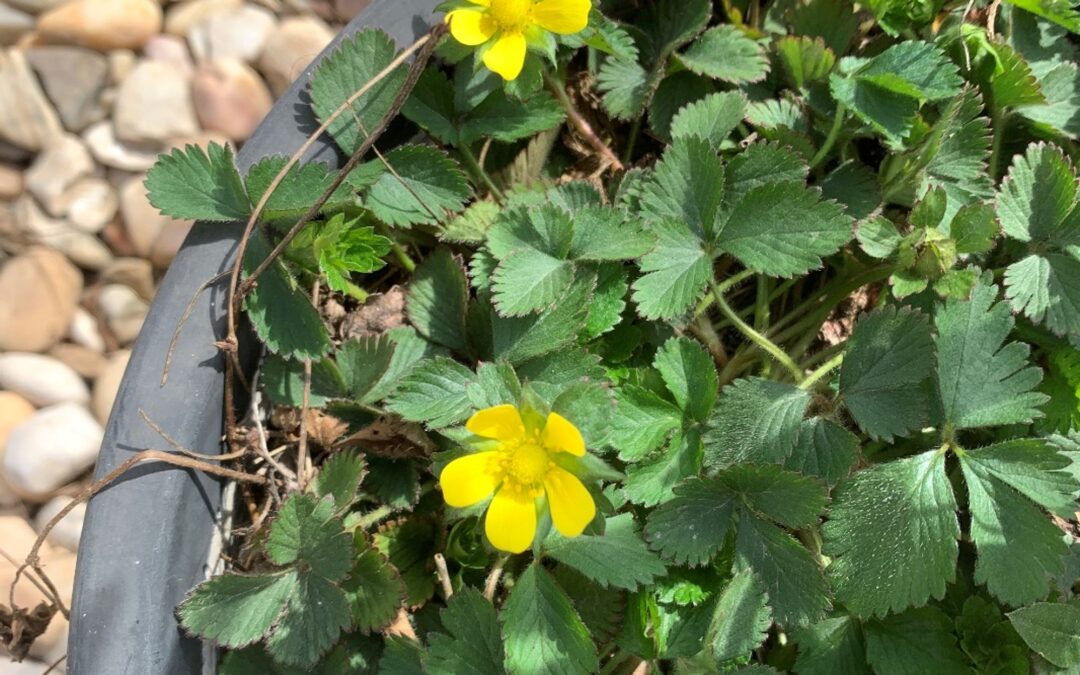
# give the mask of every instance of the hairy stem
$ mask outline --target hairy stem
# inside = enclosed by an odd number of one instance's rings
[[[783,350],[740,318],[738,314],[730,307],[724,299],[723,294],[716,282],[712,280],[710,284],[717,306],[721,312],[744,336],[771,356],[787,370],[796,382],[801,382],[804,376],[797,363]]]
[[[846,115],[847,110],[845,105],[838,102],[832,125],[824,142],[812,159],[810,163],[810,168],[814,169],[826,158],[833,147],[838,137]]]
[[[505,197],[503,193],[495,184],[491,177],[485,170],[467,144],[461,144],[457,149],[466,166],[473,175],[474,179],[484,184],[499,203],[505,202]]]

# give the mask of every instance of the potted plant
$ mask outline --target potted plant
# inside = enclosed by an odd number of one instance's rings
[[[228,149],[173,151],[148,176],[151,200],[169,216],[248,225],[200,227],[170,276],[188,285],[166,293],[133,357],[133,370],[121,390],[100,477],[119,465],[119,453],[170,445],[196,473],[141,464],[91,501],[73,617],[73,664],[92,673],[134,663],[147,672],[193,672],[203,661],[197,641],[172,640],[178,628],[224,650],[222,672],[628,673],[633,672],[1055,672],[1079,665],[1076,528],[1080,309],[1075,82],[1080,15],[1065,4],[873,4],[857,9],[844,0],[786,2],[466,0],[444,4],[445,21],[399,3],[373,4],[363,27],[333,47],[299,82],[237,164]],[[214,476],[236,479],[226,570],[200,583],[218,496]],[[230,463],[214,469],[189,453],[217,446],[221,404]],[[189,399],[160,386],[161,368],[202,388]],[[119,603],[121,627],[110,628],[109,597],[148,599]],[[275,413],[240,404],[247,391],[271,401]],[[104,656],[91,643],[102,636],[121,656]],[[295,115],[284,137],[273,120]],[[323,151],[296,152],[305,137]]]

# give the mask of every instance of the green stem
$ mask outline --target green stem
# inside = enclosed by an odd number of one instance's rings
[[[839,135],[847,110],[845,105],[838,102],[832,125],[823,144],[810,162],[810,168],[814,169],[825,159],[835,143]]]
[[[416,271],[416,264],[401,245],[396,242],[392,241],[391,248],[397,259],[404,269],[411,274]]]
[[[471,150],[465,143],[457,148],[467,167],[474,176],[474,180],[478,180],[485,185],[497,201],[501,203],[505,201],[505,197],[501,190],[494,183],[489,174],[484,170]]]
[[[750,270],[744,270],[728,278],[716,285],[722,295],[733,287],[745,280],[753,276],[754,272]],[[695,317],[700,315],[709,309],[714,301],[714,295],[706,295],[698,304],[694,313]]]
[[[991,115],[992,137],[992,143],[988,169],[991,180],[996,182],[998,174],[1002,144],[1004,139],[1004,130],[1005,110],[994,107]]]
[[[800,388],[805,390],[809,389],[821,379],[827,375],[841,364],[845,355],[841,352],[816,369],[805,378],[799,385]]]
[[[770,355],[786,369],[793,377],[796,382],[801,382],[804,375],[792,358],[779,347],[740,318],[736,312],[730,307],[724,299],[723,294],[717,283],[713,281],[709,283],[717,305],[723,315],[747,338]]]
[[[381,520],[389,516],[394,512],[394,508],[388,505],[383,505],[363,515],[356,521],[359,528],[366,531],[369,528]]]
[[[640,131],[643,115],[639,115],[634,121],[629,133],[626,146],[623,153],[622,160],[623,164],[630,164],[632,160],[633,154]]]

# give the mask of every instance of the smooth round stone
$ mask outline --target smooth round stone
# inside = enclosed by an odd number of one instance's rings
[[[127,345],[134,341],[141,329],[149,307],[148,303],[144,300],[130,287],[120,284],[108,284],[101,291],[98,298],[98,305],[105,317],[106,322],[114,336],[121,345]]]
[[[104,371],[108,361],[107,357],[100,352],[76,344],[63,342],[53,347],[48,353],[49,356],[58,360],[67,365],[85,379],[92,380],[97,377]]]
[[[117,49],[139,49],[154,35],[160,32],[162,24],[161,6],[151,0],[74,0],[53,9],[38,18],[37,29],[44,39],[51,42],[84,46],[102,51]]]
[[[44,93],[22,49],[0,50],[0,139],[0,148],[6,143],[20,150],[39,151],[63,132],[59,117]]]
[[[333,32],[319,19],[312,17],[290,17],[283,20],[269,36],[259,59],[258,67],[268,81],[274,94],[279,97],[303,70],[333,38]]]
[[[86,502],[77,505],[55,525],[46,537],[46,542],[54,546],[73,552],[77,552],[86,512]],[[34,526],[39,534],[49,522],[65,507],[73,501],[71,497],[65,496],[57,496],[45,503],[34,516]]]
[[[123,141],[139,143],[154,142],[165,143],[174,138],[196,134],[199,129],[192,100],[189,76],[179,67],[172,63],[160,61],[143,61],[123,80],[117,93],[113,114],[116,136]]]
[[[72,323],[83,286],[82,273],[58,252],[44,247],[34,247],[6,262],[0,269],[0,334],[0,351],[44,352],[57,343]]]
[[[62,403],[42,409],[11,431],[4,456],[3,469],[5,478],[15,490],[32,498],[45,495],[65,485],[92,467],[98,455],[103,437],[103,428],[84,406],[73,403]]]
[[[113,257],[110,251],[100,239],[94,235],[76,228],[64,219],[60,219],[49,217],[29,194],[25,194],[15,202],[14,216],[23,234],[35,241],[62,252],[73,262],[85,269],[96,270],[104,269],[111,261]]]
[[[70,187],[60,198],[60,206],[67,221],[74,227],[82,231],[94,234],[101,232],[108,223],[117,213],[119,202],[115,191],[106,179],[93,176],[81,179]]]
[[[145,171],[154,165],[161,147],[159,144],[147,143],[131,143],[120,140],[116,137],[114,125],[111,121],[103,121],[89,127],[83,134],[83,138],[96,160],[104,165],[126,171]]]
[[[27,58],[40,80],[49,98],[54,105],[65,128],[71,131],[80,131],[90,124],[103,118],[107,112],[102,99],[107,82],[108,64],[106,57],[96,51],[80,47],[68,46],[41,46],[26,50]]]
[[[102,353],[106,350],[106,345],[95,317],[82,307],[77,307],[74,315],[67,336],[72,342],[85,348]]]
[[[194,25],[186,35],[192,51],[200,61],[226,58],[234,58],[249,63],[257,60],[277,22],[273,13],[262,7],[250,3],[221,12],[215,13]]]
[[[195,109],[201,124],[207,130],[219,131],[234,141],[246,140],[270,110],[274,101],[262,79],[252,68],[236,58],[225,58],[202,64],[196,72],[191,83]]]
[[[0,389],[17,393],[33,404],[39,406],[49,406],[61,403],[87,404],[90,399],[90,392],[84,381],[73,369],[56,359],[38,354],[15,352],[0,353]]]
[[[97,419],[103,424],[107,423],[125,371],[130,357],[130,350],[122,350],[113,354],[101,375],[95,381],[93,392],[92,409]]]

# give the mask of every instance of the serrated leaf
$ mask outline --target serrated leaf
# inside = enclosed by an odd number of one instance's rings
[[[395,352],[395,346],[385,334],[378,336],[365,336],[347,341],[341,344],[336,353],[336,361],[346,390],[352,398],[362,400],[388,371]]]
[[[334,501],[330,498],[319,499],[312,495],[294,494],[284,501],[271,525],[266,547],[268,558],[277,565],[300,563],[314,574],[335,582],[341,579],[348,573],[353,552],[349,534],[344,529],[342,521],[334,515]]]
[[[796,153],[788,147],[773,142],[757,142],[750,145],[741,152],[730,159],[727,166],[724,200],[728,205],[735,205],[755,188],[785,182],[804,183],[809,171],[807,163]]]
[[[440,428],[464,421],[472,409],[466,391],[468,384],[475,378],[475,374],[465,366],[451,359],[439,357],[420,364],[401,382],[387,402],[387,409],[400,415],[406,420],[424,422],[433,428]]]
[[[544,543],[544,552],[556,560],[577,570],[602,586],[635,590],[641,586],[647,586],[666,573],[666,568],[657,556],[650,551],[643,541],[631,514],[621,514],[606,519],[604,533],[600,535],[582,535],[572,538],[563,538],[556,533]]]
[[[933,370],[934,346],[928,320],[919,312],[890,307],[862,316],[847,343],[839,381],[840,393],[849,411],[862,430],[874,438],[883,438],[891,443],[894,436],[906,436],[924,426],[927,421],[929,403],[925,383]]]
[[[676,430],[667,446],[655,457],[628,467],[623,488],[628,500],[648,506],[652,506],[671,499],[673,488],[684,479],[696,473],[700,467],[701,445],[700,432],[691,427]]]
[[[679,565],[701,566],[709,562],[724,544],[733,525],[733,519],[737,503],[737,495],[726,485],[720,481],[691,478],[674,489],[674,498],[660,506],[649,515],[644,534],[651,547],[664,557]]]
[[[706,639],[717,664],[744,656],[758,647],[766,638],[767,631],[773,622],[767,596],[756,580],[752,572],[746,570],[735,575],[720,595],[713,616]]]
[[[455,120],[456,115],[453,84],[437,68],[428,66],[420,76],[416,84],[402,108],[402,114],[427,132],[438,141],[448,144],[457,145],[458,133]]]
[[[1046,255],[1033,254],[1010,265],[1005,273],[1006,295],[1012,308],[1059,335],[1080,334],[1080,260],[1068,253],[1051,253]]]
[[[265,392],[276,405],[299,407],[303,406],[303,397],[304,381],[303,366],[300,362],[287,360],[280,356],[271,354],[267,356],[260,371],[260,378]],[[312,363],[311,380],[308,397],[308,405],[312,408],[321,408],[326,406],[329,400],[340,397],[346,392],[340,371],[328,357]]]
[[[330,186],[336,174],[322,162],[294,163],[270,196],[263,209],[262,220],[270,220],[288,217],[299,218]],[[247,192],[253,204],[258,204],[278,174],[289,161],[285,155],[274,155],[260,160],[249,169],[245,179]],[[325,212],[352,203],[354,196],[351,187],[345,181],[332,195],[323,208]]]
[[[1045,103],[1044,97],[1030,67],[1023,57],[1004,42],[994,41],[989,43],[993,51],[994,71],[989,83],[994,106],[999,109],[1029,105],[1039,105]]]
[[[434,593],[435,583],[433,556],[439,550],[441,533],[436,522],[429,518],[421,517],[412,517],[402,521],[397,521],[373,535],[372,542],[379,551],[399,573],[406,589],[406,602],[409,607],[419,606],[431,598]]]
[[[1024,155],[1017,155],[1001,187],[997,200],[998,213],[1005,234],[1020,241],[1048,242],[1061,246],[1080,243],[1080,224],[1070,217],[1078,198],[1077,179],[1068,160],[1057,147],[1039,143],[1029,145]]]
[[[838,204],[821,200],[819,194],[798,183],[787,182],[765,185],[751,190],[734,207],[717,238],[718,245],[755,271],[772,276],[787,277],[805,273],[822,265],[822,257],[833,254],[853,237],[853,222]]]
[[[619,58],[607,58],[601,65],[597,75],[597,88],[602,94],[602,103],[604,110],[617,119],[624,120],[634,119],[643,113],[650,87],[650,77],[646,70],[635,60]]]
[[[618,403],[612,425],[612,432],[607,441],[617,451],[621,459],[631,462],[640,460],[665,443],[675,429],[681,425],[682,413],[677,406],[644,388],[632,385],[624,385],[618,392]]]
[[[662,66],[665,59],[675,50],[689,42],[705,28],[712,12],[711,4],[706,0],[661,0],[649,5],[641,25],[646,27],[651,61],[653,65]]]
[[[376,549],[364,546],[363,535],[358,533],[357,538],[358,548],[362,551],[356,556],[350,575],[341,585],[350,608],[353,629],[366,633],[378,631],[390,623],[396,616],[404,598],[404,588],[398,573]]]
[[[267,634],[283,612],[290,593],[297,580],[296,572],[289,571],[281,574],[248,576],[228,574],[215,577],[197,586],[176,610],[184,630],[220,646],[235,649],[258,641]]]
[[[867,622],[864,626],[868,661],[876,673],[883,675],[969,675],[971,671],[964,654],[958,649],[954,635],[952,620],[940,610],[934,607],[922,607],[899,614]]]
[[[499,216],[487,234],[487,247],[497,259],[502,260],[518,251],[532,249],[560,259],[565,258],[569,253],[575,230],[573,218],[569,210],[552,203],[545,203],[536,207],[525,205],[509,207]]]
[[[1028,0],[1009,0],[1010,4],[1037,15],[1061,26],[1073,33],[1080,33],[1080,14],[1068,0],[1046,0],[1042,1]]]
[[[683,107],[674,117],[671,124],[671,135],[673,140],[694,137],[707,141],[713,148],[718,150],[731,133],[741,122],[746,112],[747,102],[745,95],[740,92],[721,92],[711,94],[700,100]]]
[[[502,318],[493,313],[491,318],[494,357],[514,363],[529,360],[560,349],[574,342],[576,336],[585,324],[589,302],[595,285],[595,274],[580,274],[570,286],[569,290],[556,301],[553,308],[540,314],[514,318]]]
[[[1062,668],[1071,668],[1080,664],[1080,607],[1076,604],[1068,604],[1041,602],[1015,610],[1007,615],[1009,620],[1026,643],[1035,651],[1042,655],[1050,662]]]
[[[302,573],[293,588],[284,615],[279,624],[267,641],[267,650],[277,663],[311,668],[333,645],[341,632],[349,628],[351,621],[348,603],[342,590],[327,579],[315,573]]]
[[[367,28],[344,40],[318,65],[311,78],[311,94],[312,106],[319,120],[323,122],[358,91],[375,80],[375,76],[390,65],[397,51],[394,41],[382,30]],[[404,83],[407,68],[403,63],[389,75],[371,85],[367,92],[353,100],[345,113],[340,115],[329,127],[329,132],[345,154],[351,154],[377,127],[382,118],[389,112],[394,100]]]
[[[883,216],[877,216],[857,224],[856,237],[865,253],[875,258],[886,259],[898,249],[903,239],[895,223]]]
[[[367,490],[376,500],[385,506],[399,510],[410,510],[417,502],[420,496],[420,477],[414,463],[409,460],[374,456],[369,458],[369,471],[371,476]]]
[[[809,420],[803,420],[800,426],[798,438],[791,454],[784,463],[785,468],[807,475],[812,475],[821,478],[831,485],[848,475],[857,460],[859,442],[857,437],[845,428],[828,419],[814,418]]]
[[[335,454],[323,463],[313,483],[314,492],[320,499],[329,495],[333,500],[335,511],[340,512],[352,505],[357,493],[360,483],[366,474],[366,462],[363,457],[352,451],[343,451]]]
[[[449,634],[433,633],[429,635],[430,650],[425,660],[426,672],[432,675],[457,675],[467,673],[471,675],[500,675],[504,673],[503,663],[505,658],[501,641],[497,614],[491,603],[472,587],[465,586],[457,590],[440,614],[442,624]]]
[[[407,301],[407,310],[410,322],[419,332],[432,341],[443,345],[460,353],[467,352],[468,345],[465,322],[468,299],[468,285],[463,265],[448,249],[440,248],[431,254],[418,266],[409,286]]]
[[[878,132],[890,143],[896,145],[901,144],[909,132],[919,107],[918,100],[908,95],[895,92],[875,82],[840,73],[833,73],[830,77],[830,90],[833,96],[838,102],[843,104],[861,120]],[[841,68],[845,60],[841,60]]]
[[[834,492],[830,518],[824,525],[825,553],[833,559],[827,570],[838,599],[851,611],[859,616],[882,615],[942,597],[946,583],[954,578],[960,532],[955,512],[957,504],[945,472],[944,455],[935,449],[915,456],[864,469],[840,484]]]
[[[648,115],[649,125],[656,137],[662,141],[671,138],[671,125],[679,110],[716,92],[716,85],[708,78],[685,70],[663,78],[656,87],[650,102]]]
[[[742,502],[758,516],[762,516],[792,529],[806,527],[816,523],[826,504],[826,492],[823,485],[815,479],[797,474],[774,465],[738,465],[717,474],[716,479],[741,498]]]
[[[570,599],[549,574],[538,564],[531,564],[519,577],[501,613],[504,647],[506,651],[506,669],[511,672],[525,672],[538,675],[571,675],[577,673],[584,675],[594,672],[598,667],[596,651],[586,628],[576,612]]]
[[[1017,112],[1051,133],[1056,132],[1074,140],[1080,133],[1080,68],[1076,62],[1066,62],[1051,68],[1041,76],[1039,84],[1047,102],[1042,105],[1034,105],[1018,108]]]
[[[654,366],[679,406],[692,418],[700,422],[705,420],[711,411],[717,395],[718,381],[716,371],[711,357],[699,343],[685,338],[673,338],[660,347],[654,361]]]
[[[627,604],[627,592],[606,588],[592,581],[572,568],[565,566],[559,566],[554,570],[554,575],[560,587],[572,598],[583,622],[587,627],[595,642],[602,645],[610,643],[621,628]]]
[[[629,286],[627,269],[621,263],[611,262],[596,265],[597,283],[589,306],[585,325],[582,334],[582,340],[589,340],[611,331],[622,321],[623,313],[627,305],[626,298]]]
[[[709,239],[714,231],[724,191],[724,170],[719,158],[709,144],[697,138],[685,138],[669,146],[662,159],[655,167],[652,177],[646,184],[641,198],[643,211],[648,215],[662,222],[672,219],[679,220],[699,238]]]
[[[990,198],[993,194],[993,181],[988,171],[991,147],[990,119],[983,115],[983,102],[976,89],[969,87],[946,106],[941,117],[935,125],[926,144],[927,162],[922,185],[924,190],[935,184],[943,187],[948,197],[946,219],[951,218],[960,206],[977,203]]]
[[[821,38],[838,56],[846,53],[857,31],[858,21],[851,3],[847,0],[822,0],[822,1],[798,5],[793,8],[790,15],[792,32],[798,35]]]
[[[570,244],[569,255],[572,259],[601,262],[608,261],[612,262],[637,258],[649,252],[655,245],[655,238],[652,234],[636,225],[629,215],[623,211],[605,207],[586,207],[575,212],[573,220],[573,236]]]
[[[914,41],[903,41],[892,46],[870,60],[856,72],[860,79],[872,82],[897,93],[928,101],[938,101],[959,95],[963,81],[956,66],[938,46],[930,42]]]
[[[785,36],[776,41],[775,48],[779,59],[790,82],[799,90],[811,83],[825,80],[835,64],[836,58],[832,50],[827,47],[823,38],[814,39],[806,36]]]
[[[362,403],[371,403],[382,400],[394,390],[403,378],[409,375],[423,359],[434,355],[434,351],[429,343],[418,335],[413,328],[404,326],[389,330],[386,334],[394,346],[389,365],[373,387],[369,389],[362,399]]]
[[[712,275],[712,259],[706,252],[700,238],[683,222],[678,219],[672,218],[659,221],[652,228],[659,239],[656,248],[641,258],[640,267],[643,274],[633,284],[633,299],[637,303],[639,313],[647,319],[672,318],[686,311],[704,292],[706,284]]]
[[[252,210],[230,146],[210,143],[205,152],[201,147],[194,145],[174,149],[168,154],[162,154],[147,174],[145,183],[150,204],[172,218],[225,222],[246,219]]]
[[[679,55],[679,60],[693,72],[734,84],[761,81],[769,71],[768,60],[761,46],[748,37],[734,25],[723,25],[712,28],[703,34],[683,53]]]
[[[870,675],[871,671],[866,663],[862,633],[858,621],[849,616],[837,616],[802,628],[794,633],[799,649],[794,669],[799,675],[833,675],[838,672],[847,675]]]
[[[383,157],[360,166],[351,173],[348,181],[359,188],[365,188],[363,204],[380,220],[392,226],[405,227],[418,224],[437,224],[461,210],[470,196],[470,189],[464,173],[455,161],[437,149],[425,146],[402,146],[388,152]]]
[[[484,100],[469,111],[460,128],[460,143],[470,144],[483,138],[490,138],[505,142],[513,142],[556,127],[563,121],[565,114],[562,108],[553,97],[544,92],[533,95],[526,101],[509,98],[500,89],[488,95]]]
[[[949,225],[948,235],[955,241],[957,252],[961,254],[986,253],[993,248],[995,239],[999,233],[1000,228],[994,208],[989,204],[979,203],[965,206],[959,209]]]
[[[946,422],[959,429],[1027,422],[1041,415],[1037,407],[1046,401],[1046,396],[1033,390],[1041,380],[1041,370],[1028,363],[1029,345],[1017,342],[1004,344],[1015,322],[1004,302],[995,303],[997,286],[980,284],[973,289],[970,300],[961,301],[949,299],[936,315],[938,361],[937,366],[938,389]]]
[[[367,274],[382,268],[386,264],[384,257],[391,251],[392,243],[388,238],[376,234],[371,226],[357,227],[358,218],[345,219],[344,214],[338,213],[333,216],[317,230],[311,248],[317,259],[318,266],[331,290],[360,297],[365,295],[357,290],[350,277],[355,273]],[[297,247],[304,248],[304,243],[293,243]]]
[[[500,262],[492,277],[495,303],[498,310],[503,316],[520,316],[546,309],[565,293],[575,277],[575,269],[570,261],[556,258],[537,250],[528,248],[513,252]]]
[[[403,636],[392,636],[387,638],[378,663],[378,675],[413,675],[424,672],[423,658],[425,653],[422,645],[411,639]],[[350,658],[356,658],[357,654],[351,653]],[[379,645],[379,641],[375,641],[375,645]],[[362,666],[368,666],[367,661]]]
[[[735,464],[750,462],[757,463],[782,462],[791,454],[798,439],[801,423],[811,397],[809,392],[791,385],[757,378],[739,380],[723,389],[709,421],[704,440],[706,453],[706,466],[713,471]]]
[[[837,201],[845,206],[849,215],[860,220],[869,218],[881,205],[882,197],[877,174],[861,163],[853,159],[842,163],[825,177],[821,184],[823,198]],[[859,224],[859,230],[864,228],[869,220]]]
[[[470,205],[457,217],[449,221],[439,233],[440,240],[444,241],[474,244],[480,244],[484,241],[485,235],[502,210],[499,205],[492,201],[476,201]]]

